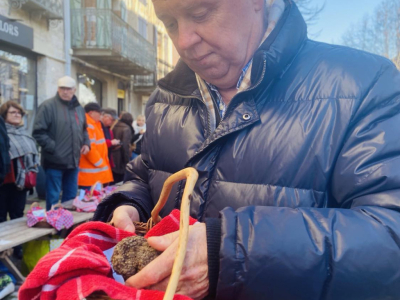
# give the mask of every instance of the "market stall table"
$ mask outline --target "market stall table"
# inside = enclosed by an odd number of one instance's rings
[[[34,228],[36,227],[29,228],[27,225],[27,218],[25,217],[20,218],[1,223],[0,224],[0,261],[4,263],[4,264],[17,279],[17,280],[24,281],[24,277],[12,262],[10,256],[12,253],[12,248],[22,244],[39,238],[57,233],[56,228]],[[72,211],[71,212],[74,218],[74,225],[82,223],[89,220],[93,217],[93,213],[87,213]]]

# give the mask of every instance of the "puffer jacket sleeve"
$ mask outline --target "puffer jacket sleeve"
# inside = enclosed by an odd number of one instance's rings
[[[399,133],[400,115],[400,76],[395,67],[387,63],[366,91],[355,110],[330,181],[329,193],[334,201],[329,206],[334,208],[308,208],[244,207],[236,211],[228,208],[221,211],[221,229],[220,266],[217,290],[217,299],[266,299],[305,300],[322,299],[359,300],[400,299],[400,137]]]
[[[32,135],[40,146],[47,152],[51,154],[55,152],[55,142],[54,137],[49,137],[49,129],[52,124],[54,120],[53,120],[48,102],[46,102],[39,106],[39,107],[35,118]]]
[[[148,169],[142,160],[140,155],[138,156],[127,165],[125,173],[124,184],[115,191],[100,203],[94,215],[93,220],[96,220],[105,222],[111,219],[113,211],[118,207],[124,205],[129,205],[133,206],[138,210],[141,222],[147,222],[150,217],[150,215],[153,205],[149,191],[148,183]]]
[[[148,182],[148,175],[149,169],[147,165],[143,160],[141,155],[140,155],[128,163],[126,167],[124,179],[124,184],[100,203],[94,215],[94,220],[104,221],[105,222],[111,219],[113,213],[116,208],[123,205],[131,205],[137,209],[140,217],[140,222],[147,222],[150,217],[154,204],[151,197]],[[158,92],[157,88],[150,97],[146,107],[146,112],[153,104],[157,98]]]

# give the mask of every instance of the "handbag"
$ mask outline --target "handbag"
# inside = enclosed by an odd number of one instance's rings
[[[37,173],[36,173],[32,171],[29,171],[25,172],[25,182],[24,187],[27,189],[31,189],[36,186]],[[26,170],[25,166],[24,165],[23,160],[20,156],[20,161],[22,168]]]
[[[14,164],[12,160],[10,166],[10,170],[6,175],[3,181],[3,184],[15,183],[16,181],[14,168]]]

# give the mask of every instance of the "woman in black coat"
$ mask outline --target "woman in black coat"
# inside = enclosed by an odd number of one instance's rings
[[[25,206],[27,195],[27,188],[25,179],[29,172],[38,173],[39,159],[35,141],[27,132],[23,126],[22,118],[25,112],[19,103],[12,101],[8,101],[0,106],[0,115],[5,121],[6,128],[10,146],[9,153],[12,166],[11,170],[0,187],[0,222],[7,221],[7,213],[13,219],[22,217]]]
[[[114,182],[118,182],[123,181],[124,177],[125,169],[127,164],[130,160],[131,153],[130,148],[131,142],[134,136],[134,129],[132,128],[133,116],[129,112],[125,112],[121,115],[120,119],[113,129],[114,138],[121,141],[121,147],[119,147],[112,152],[113,160],[115,165],[112,169],[114,180]]]

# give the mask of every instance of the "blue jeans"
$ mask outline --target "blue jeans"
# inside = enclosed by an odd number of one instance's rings
[[[51,169],[46,169],[46,209],[50,211],[51,206],[58,203],[61,190],[62,188],[62,202],[64,202],[75,198],[77,194],[78,186],[78,168],[74,169],[67,169],[63,170]]]

